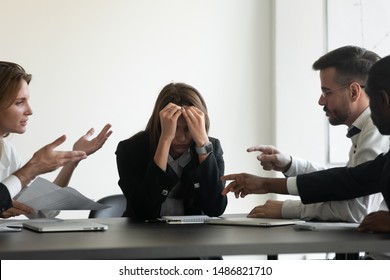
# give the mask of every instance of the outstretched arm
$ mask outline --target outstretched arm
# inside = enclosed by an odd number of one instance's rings
[[[260,164],[264,170],[271,170],[280,171],[284,173],[290,168],[292,161],[291,156],[281,153],[276,147],[269,145],[256,145],[258,146],[253,146],[247,149],[247,152],[253,152],[257,151],[262,153],[257,156],[257,158],[260,162]]]
[[[239,174],[231,174],[220,177],[222,181],[233,180],[228,185],[222,192],[223,195],[225,195],[229,192],[234,192],[237,199],[240,197],[244,198],[247,194],[264,194],[271,193],[288,194],[287,185],[287,179],[283,178],[266,178],[245,173]]]
[[[86,158],[87,156],[84,151],[54,151],[55,148],[61,144],[66,140],[66,136],[63,135],[51,143],[45,146],[36,152],[34,154],[32,158],[22,167],[13,174],[18,177],[21,183],[22,187],[26,186],[37,176],[49,172],[56,170],[56,169],[69,163],[74,163]]]
[[[94,153],[101,148],[112,133],[110,124],[107,124],[96,137],[91,140],[88,139],[94,134],[94,129],[92,128],[84,135],[75,142],[73,146],[73,150],[83,151],[88,156]],[[65,187],[68,185],[73,173],[76,168],[78,164],[82,159],[77,161],[70,162],[63,167],[58,175],[54,181],[54,183],[60,186]]]

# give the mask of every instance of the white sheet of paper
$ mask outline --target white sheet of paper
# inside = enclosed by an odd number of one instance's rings
[[[29,206],[36,210],[99,210],[109,207],[99,203],[98,203],[86,197],[72,187],[67,187],[63,188],[45,179],[38,177],[31,185],[23,189],[17,196],[16,200]]]
[[[17,221],[13,220],[0,220],[0,232],[16,232],[21,231],[22,226],[22,222],[18,220]]]

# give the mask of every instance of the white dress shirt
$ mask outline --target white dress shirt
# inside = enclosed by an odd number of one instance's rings
[[[4,139],[0,139],[0,178],[1,182],[6,186],[10,193],[11,198],[13,198],[22,190],[22,186],[20,181],[18,177],[12,174],[16,171],[21,168],[22,162],[20,157],[16,150],[10,142],[3,138]],[[28,215],[29,218],[52,218],[58,215],[61,211],[53,210],[42,210],[32,214]]]
[[[379,207],[384,208],[385,206],[382,195],[380,193],[350,200],[338,201],[334,201],[304,205],[300,200],[285,200],[282,207],[282,218],[297,218],[307,220],[314,219],[353,222],[361,222],[364,217],[369,213],[378,211]],[[381,135],[373,123],[370,114],[370,110],[368,107],[355,121],[353,125],[361,130],[361,132],[351,137],[352,144],[349,153],[349,160],[347,164],[348,167],[353,167],[367,161],[372,160],[381,153],[385,153],[389,150],[390,140],[388,136]],[[293,157],[291,168],[284,174],[287,176],[294,176],[323,169],[325,168],[307,161]],[[292,195],[298,195],[296,177],[289,177],[287,181],[288,192]]]
[[[0,141],[0,178],[1,182],[5,185],[10,193],[12,199],[21,189],[21,182],[17,177],[12,174],[21,167],[21,160],[18,154],[13,146],[6,140],[2,138]]]

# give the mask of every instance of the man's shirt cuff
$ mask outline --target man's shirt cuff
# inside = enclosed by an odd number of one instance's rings
[[[22,187],[21,183],[18,177],[14,175],[10,175],[9,177],[5,178],[2,182],[7,188],[10,194],[11,198],[12,198],[20,192]]]
[[[287,190],[290,195],[299,195],[297,186],[297,182],[296,177],[288,177],[287,180]]]

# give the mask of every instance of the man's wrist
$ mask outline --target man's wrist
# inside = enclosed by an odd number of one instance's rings
[[[287,187],[287,179],[283,178],[266,178],[264,182],[264,188],[267,192],[268,193],[288,194]]]
[[[283,171],[281,172],[284,173],[288,172],[291,167],[292,163],[292,157],[290,154],[290,161]]]

